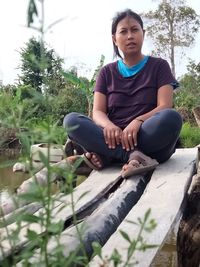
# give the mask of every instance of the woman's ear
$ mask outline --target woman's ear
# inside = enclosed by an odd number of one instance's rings
[[[115,35],[112,35],[112,39],[113,43],[117,46],[116,42],[116,38]]]

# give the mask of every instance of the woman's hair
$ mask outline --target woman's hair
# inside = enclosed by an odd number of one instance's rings
[[[130,9],[127,9],[121,12],[118,12],[114,18],[113,17],[111,32],[112,30],[112,34],[113,36],[116,32],[117,27],[118,23],[126,17],[131,17],[135,19],[140,25],[143,30],[143,22],[141,18],[138,14],[134,12]],[[121,59],[121,56],[119,52],[118,48],[115,44],[113,40],[114,56],[115,57],[119,56]]]

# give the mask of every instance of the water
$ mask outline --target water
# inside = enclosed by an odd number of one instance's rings
[[[1,156],[0,159],[1,166],[0,167],[0,200],[2,201],[9,197],[10,192],[11,194],[15,192],[17,188],[21,185],[24,180],[28,178],[28,174],[23,173],[19,172],[14,173],[12,169],[14,164],[16,160],[7,156]],[[6,166],[8,165],[7,163],[12,161],[12,164],[10,166]]]

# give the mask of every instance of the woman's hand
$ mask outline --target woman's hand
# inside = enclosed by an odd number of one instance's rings
[[[137,120],[133,120],[123,131],[121,141],[123,149],[126,149],[128,151],[133,150],[136,145],[137,147],[137,134],[139,130],[142,123],[141,121]]]
[[[122,130],[117,126],[111,122],[109,122],[104,128],[103,130],[104,134],[105,141],[108,146],[110,149],[114,149],[115,147],[121,143]]]

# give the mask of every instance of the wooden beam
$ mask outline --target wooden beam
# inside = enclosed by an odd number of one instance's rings
[[[162,246],[165,240],[167,235],[173,227],[175,223],[180,217],[182,211],[185,195],[191,182],[192,175],[194,174],[194,165],[197,153],[197,148],[190,149],[177,149],[175,154],[166,162],[158,166],[154,172],[150,181],[144,193],[136,205],[132,209],[121,224],[115,233],[111,237],[102,249],[102,257],[110,257],[114,249],[116,248],[122,257],[122,261],[126,261],[129,244],[121,235],[120,230],[122,230],[127,233],[131,240],[136,239],[139,230],[137,225],[132,224],[126,221],[137,221],[138,218],[142,218],[147,210],[151,207],[151,217],[154,218],[157,223],[157,227],[152,233],[144,232],[143,235],[144,240],[149,244],[157,245],[157,247],[146,251],[136,251],[134,254],[134,258],[139,262],[138,267],[145,267],[150,266],[156,254]],[[99,266],[103,262],[96,256],[89,266],[94,267]]]

